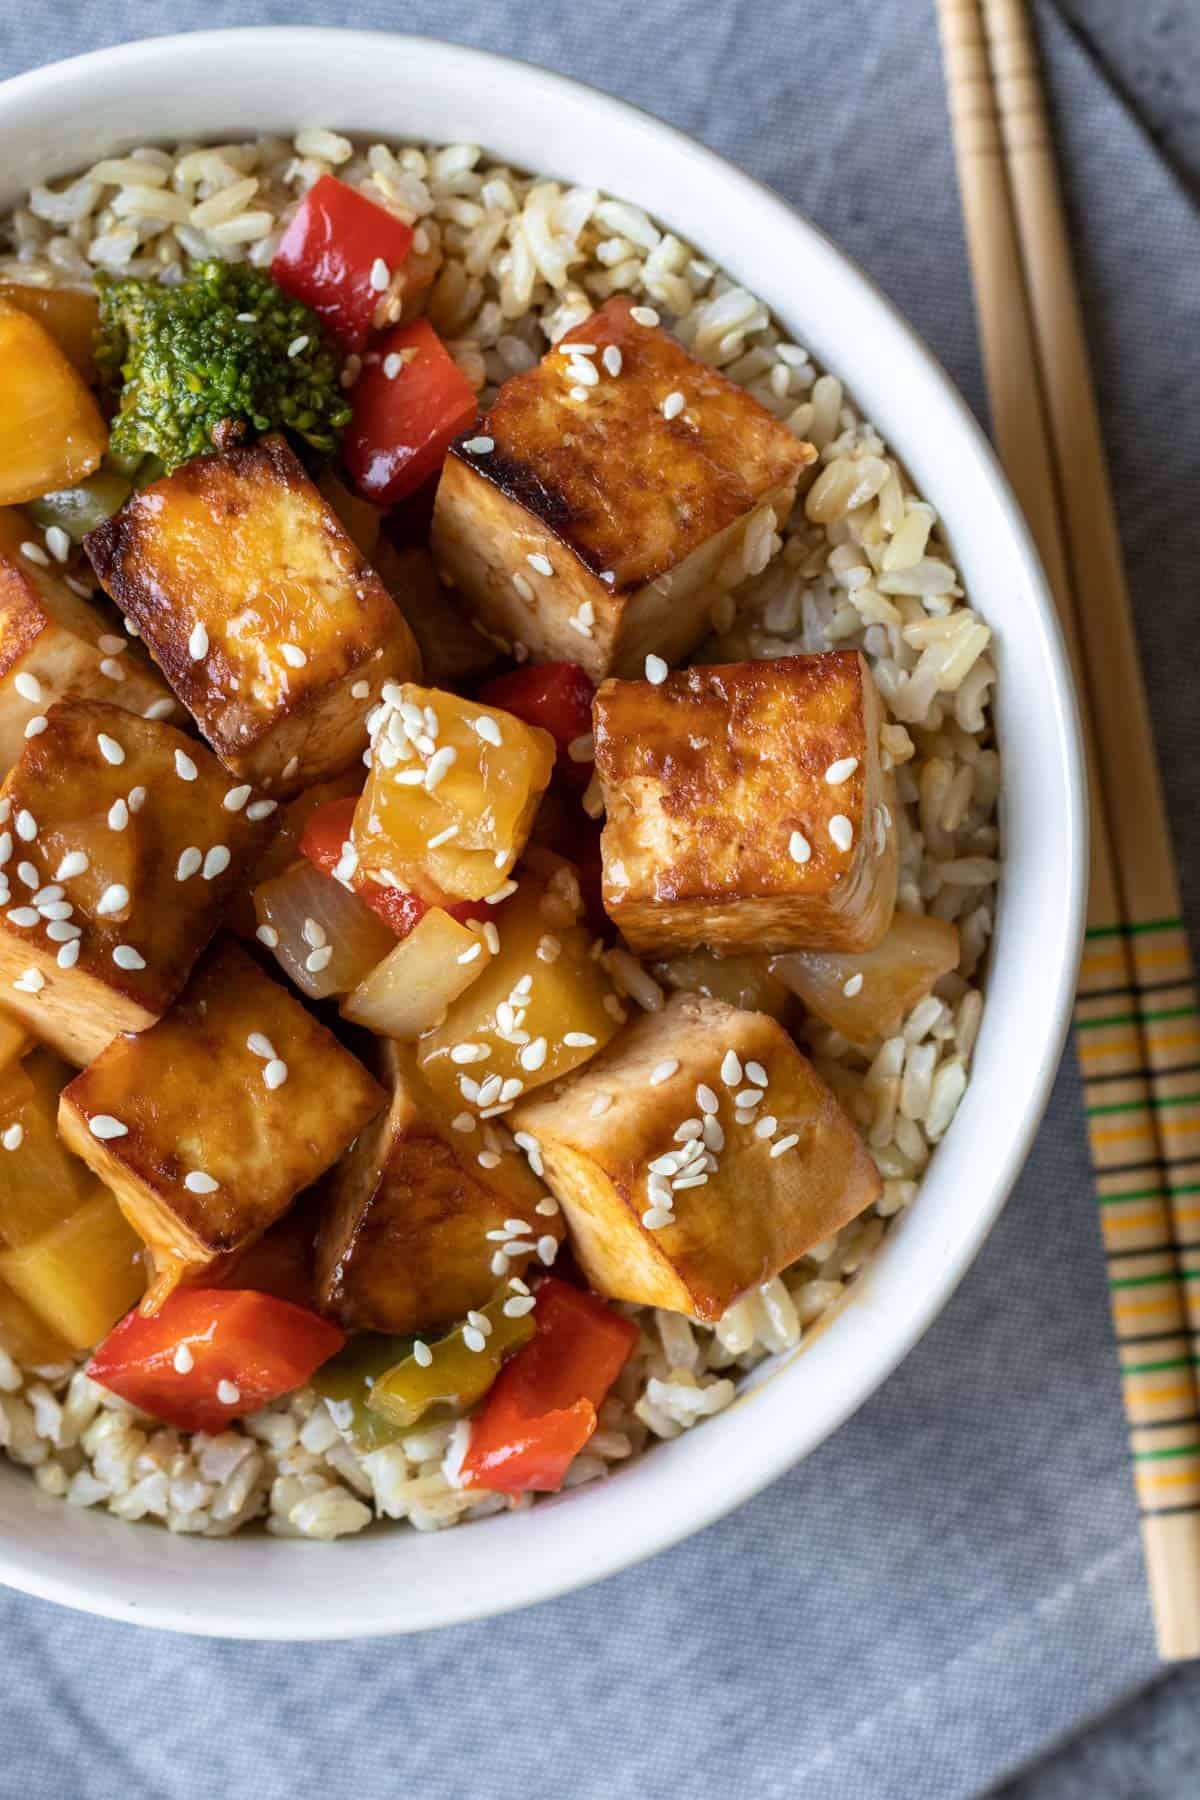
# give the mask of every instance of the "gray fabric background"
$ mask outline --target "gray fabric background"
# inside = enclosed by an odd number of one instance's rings
[[[95,1622],[2,1592],[0,1624],[8,1654],[0,1698],[0,1795],[70,1798],[422,1794],[423,1800],[664,1800],[690,1792],[822,1800],[953,1800],[986,1792],[1152,1681],[1157,1673],[1143,1584],[1074,1066],[1067,1062],[1029,1169],[981,1258],[938,1325],[879,1395],[821,1451],[738,1514],[646,1567],[528,1613],[415,1640],[286,1648],[185,1641]],[[0,0],[0,76],[87,47],[186,26],[313,20],[422,30],[545,62],[649,106],[776,185],[853,253],[904,308],[981,411],[981,381],[929,0],[754,0],[686,1],[360,0],[350,15],[324,0],[185,0],[177,6],[70,0],[52,7]],[[1068,0],[1040,11],[1129,562],[1193,919],[1200,875],[1200,760],[1194,757],[1200,438],[1195,386],[1200,322],[1200,228],[1187,191],[1200,173],[1200,11],[1193,0]],[[1195,1794],[1199,1682],[1186,1673],[1085,1743],[1015,1782],[1021,1799]]]

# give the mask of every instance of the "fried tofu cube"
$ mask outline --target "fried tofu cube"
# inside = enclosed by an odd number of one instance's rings
[[[879,741],[883,710],[872,676],[860,651],[837,652],[678,670],[660,683],[609,681],[595,701],[595,757],[608,817],[602,837],[604,906],[634,950],[662,952],[708,947],[721,952],[764,952],[803,948],[866,949],[878,942],[890,925],[898,882],[893,780],[882,766]]]
[[[479,900],[500,889],[526,842],[539,801],[555,767],[556,747],[551,734],[506,712],[443,691],[404,684],[388,690],[388,700],[372,719],[372,769],[354,816],[352,839],[362,873],[381,884],[405,888],[436,905],[448,895]]]
[[[72,1062],[88,1063],[120,1032],[141,1032],[161,1017],[180,990],[270,829],[263,815],[275,803],[254,800],[197,741],[163,722],[143,720],[103,702],[64,700],[49,709],[42,732],[28,740],[0,790],[0,992],[4,1007]]]
[[[709,1323],[718,1319],[740,1295],[770,1279],[877,1200],[882,1186],[874,1162],[835,1098],[776,1020],[697,995],[677,995],[659,1012],[642,1015],[609,1049],[550,1090],[518,1105],[513,1124],[535,1139],[551,1190],[563,1205],[572,1249],[592,1287],[608,1297],[670,1309]]]
[[[196,459],[133,495],[119,513],[85,539],[85,548],[105,589],[136,623],[147,648],[221,760],[239,777],[277,793],[291,793],[341,772],[361,755],[367,740],[365,717],[387,678],[406,680],[420,671],[413,635],[381,582],[282,436],[270,435],[250,446]]]
[[[562,339],[535,369],[505,381],[486,419],[450,448],[438,487],[431,544],[436,564],[486,631],[542,660],[578,661],[594,680],[639,673],[649,652],[676,663],[701,640],[715,600],[769,560],[776,527],[792,509],[800,476],[817,455],[739,386],[695,358],[624,297],[616,297]]]
[[[422,1081],[412,1049],[389,1043],[383,1053],[391,1103],[329,1177],[317,1252],[318,1297],[322,1306],[348,1328],[397,1333],[434,1331],[456,1323],[491,1299],[501,1279],[521,1271],[535,1254],[550,1263],[563,1234],[562,1215],[509,1136],[490,1123],[455,1128],[453,1109]]]
[[[111,628],[97,609],[70,589],[61,575],[23,552],[22,544],[39,548],[38,535],[24,515],[12,508],[0,508],[0,778],[20,756],[27,732],[55,701],[67,696],[105,700],[140,717],[182,718],[183,712],[142,652]]]
[[[59,1131],[65,1143],[112,1189],[128,1221],[150,1250],[156,1274],[151,1296],[156,1304],[179,1283],[219,1277],[226,1260],[252,1245],[285,1212],[297,1194],[322,1175],[386,1101],[384,1093],[362,1065],[283,987],[269,978],[233,940],[224,939],[206,956],[172,1011],[148,1032],[120,1037],[64,1089],[59,1105]]]

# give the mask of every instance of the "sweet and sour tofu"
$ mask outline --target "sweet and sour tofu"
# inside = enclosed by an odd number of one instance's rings
[[[140,1032],[158,1020],[178,994],[270,829],[264,816],[275,803],[256,800],[246,785],[237,786],[206,748],[166,723],[140,719],[100,701],[64,700],[51,707],[38,734],[28,740],[0,790],[0,981],[4,1005],[44,1041],[78,1064],[92,1060],[118,1032]]]
[[[392,1102],[330,1175],[317,1251],[318,1296],[322,1306],[348,1328],[397,1333],[436,1331],[488,1302],[501,1278],[520,1271],[535,1255],[552,1262],[563,1232],[562,1214],[505,1132],[461,1118],[422,1081],[412,1050],[390,1043],[382,1053]]]
[[[71,591],[61,573],[28,553],[30,548],[42,554],[38,534],[24,515],[12,508],[0,508],[0,778],[20,756],[28,731],[37,732],[38,721],[55,701],[67,696],[102,699],[136,715],[157,718],[181,718],[183,713],[141,651],[111,628],[93,604]]]
[[[58,1109],[62,1140],[110,1186],[130,1223],[149,1248],[157,1274],[152,1297],[160,1301],[178,1282],[220,1277],[230,1258],[253,1243],[285,1212],[295,1196],[325,1172],[385,1102],[384,1093],[362,1065],[283,987],[269,978],[234,941],[225,939],[208,954],[172,1011],[147,1033],[122,1036],[65,1088]]]
[[[744,1292],[766,1281],[875,1202],[882,1189],[876,1166],[836,1100],[777,1021],[698,996],[678,994],[661,1011],[643,1015],[608,1049],[552,1089],[519,1105],[513,1125],[535,1139],[548,1183],[565,1211],[573,1251],[592,1288],[612,1298],[661,1307],[713,1322]]]
[[[352,764],[367,744],[365,717],[387,678],[405,680],[418,674],[419,658],[410,629],[373,569],[281,435],[271,435],[250,446],[196,459],[135,494],[115,516],[84,541],[102,585],[137,625],[147,648],[223,763],[240,778],[284,794],[329,778]]]
[[[597,682],[610,673],[632,675],[651,651],[677,662],[704,636],[713,602],[768,559],[775,526],[791,511],[799,477],[817,455],[740,387],[692,356],[655,322],[653,314],[618,296],[562,338],[535,369],[506,381],[485,420],[450,448],[439,483],[431,541],[435,561],[484,629],[508,643],[524,645],[536,660],[576,660]]]
[[[863,949],[878,943],[891,921],[898,880],[893,784],[880,759],[881,703],[866,661],[857,650],[677,670],[660,683],[608,681],[595,700],[595,757],[608,817],[602,836],[604,907],[635,950],[663,952],[707,946],[722,951],[765,952],[802,948]]]

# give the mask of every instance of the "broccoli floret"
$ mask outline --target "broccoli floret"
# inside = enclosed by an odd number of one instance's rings
[[[111,429],[111,454],[127,468],[151,456],[168,472],[196,456],[273,429],[284,428],[319,457],[331,456],[351,413],[338,382],[339,360],[324,338],[318,317],[307,307],[288,298],[269,275],[248,265],[211,262],[199,265],[181,283],[170,286],[151,280],[97,278],[101,312],[96,359],[116,410]]]

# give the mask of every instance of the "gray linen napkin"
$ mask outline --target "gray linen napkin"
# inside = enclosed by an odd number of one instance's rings
[[[687,1792],[824,1800],[955,1800],[978,1793],[1150,1678],[1154,1665],[1074,1066],[1068,1059],[1030,1166],[978,1263],[937,1326],[881,1393],[823,1449],[736,1515],[645,1567],[528,1613],[413,1640],[289,1648],[182,1641],[101,1623],[0,1593],[7,1675],[0,1691],[0,1790],[28,1797],[162,1795],[422,1794],[425,1800],[655,1800]],[[858,257],[907,312],[978,407],[981,382],[932,13],[924,0],[694,4],[485,0],[359,0],[352,23],[431,32],[541,61],[625,95],[689,129],[780,189]],[[1200,760],[1189,757],[1195,728],[1193,608],[1200,428],[1180,362],[1198,341],[1200,229],[1181,188],[1057,18],[1042,15],[1130,567],[1178,835],[1194,901],[1200,862]],[[337,19],[319,0],[186,0],[176,5],[63,0],[50,12],[0,0],[0,74],[128,36],[200,25]]]

